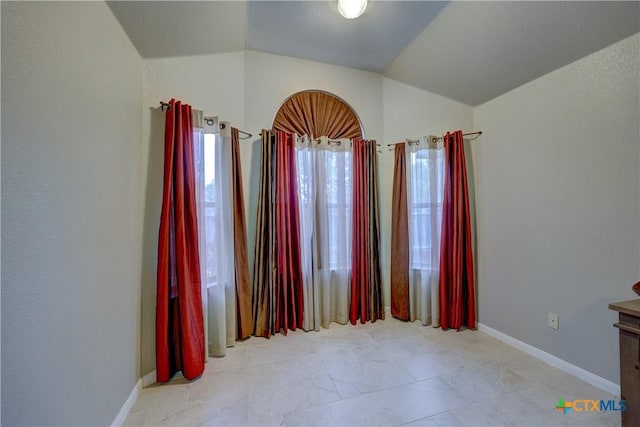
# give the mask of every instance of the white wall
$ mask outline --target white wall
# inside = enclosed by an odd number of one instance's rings
[[[471,131],[473,124],[473,108],[467,105],[405,84],[385,77],[383,82],[384,94],[384,138],[386,143],[391,143],[401,141],[407,138],[415,139],[430,134],[440,136],[447,131],[462,129],[464,131]],[[393,159],[393,153],[389,156]]]
[[[101,2],[71,3],[2,2],[2,211],[2,350],[2,425],[110,425],[139,378],[138,359],[140,246],[139,159],[142,81],[142,61],[106,4]]]
[[[379,139],[383,137],[382,106],[382,76],[376,73],[283,56],[247,50],[245,71],[246,91],[245,108],[247,124],[251,132],[256,132],[265,127],[270,128],[277,111],[285,99],[296,92],[308,89],[319,89],[328,91],[338,96],[348,103],[357,113],[361,119],[367,139]]]
[[[639,280],[640,250],[640,180],[639,171],[640,141],[639,34],[540,78],[476,108],[474,112],[475,127],[484,131],[481,142],[475,145],[477,207],[480,322],[614,382],[619,382],[617,330],[611,326],[618,316],[606,308],[610,302],[632,299],[631,285]],[[546,327],[548,311],[560,315],[559,332]]]

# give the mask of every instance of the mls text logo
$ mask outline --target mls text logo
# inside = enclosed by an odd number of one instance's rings
[[[555,410],[561,411],[565,414],[572,410],[579,412],[588,412],[611,411],[623,411],[627,408],[624,400],[588,400],[584,399],[580,400],[566,401],[562,398],[559,398]]]

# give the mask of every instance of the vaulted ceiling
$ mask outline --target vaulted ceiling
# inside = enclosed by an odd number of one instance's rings
[[[472,106],[481,104],[521,85],[640,31],[640,2],[588,1],[558,1],[552,2],[506,1],[490,2],[382,1],[370,0],[366,12],[359,18],[349,21],[338,14],[335,1],[108,1],[109,6],[143,58],[169,57],[218,53],[250,49],[378,72],[400,81]]]

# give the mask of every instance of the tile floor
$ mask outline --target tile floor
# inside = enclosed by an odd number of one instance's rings
[[[390,318],[384,321],[355,326],[332,324],[330,328],[315,332],[296,331],[266,339],[253,337],[229,349],[225,358],[209,358],[204,375],[192,383],[178,377],[163,385],[154,385],[141,391],[124,425],[155,425],[178,426],[201,425],[265,426],[272,425],[303,426],[380,426],[385,425],[434,426],[620,426],[620,415],[616,412],[570,412],[566,415],[553,409],[558,399],[611,399],[615,397],[572,376],[562,372],[479,331],[446,331],[423,326],[418,322],[406,323]]]

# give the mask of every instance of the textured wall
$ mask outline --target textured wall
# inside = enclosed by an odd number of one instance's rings
[[[474,125],[485,132],[475,148],[476,184],[478,215],[479,315],[482,323],[614,382],[619,381],[617,330],[611,326],[618,316],[606,308],[609,303],[634,298],[629,286],[639,280],[640,250],[639,174],[640,132],[638,121],[640,116],[639,59],[640,35],[636,35],[527,84],[474,109]],[[559,314],[559,332],[547,327],[547,312]]]
[[[35,3],[25,2],[2,2],[2,270],[2,425],[110,425],[139,379],[138,365],[140,242],[140,201],[139,164],[142,80],[142,61],[104,2]]]

